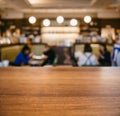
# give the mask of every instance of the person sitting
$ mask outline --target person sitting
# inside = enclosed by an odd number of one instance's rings
[[[14,62],[14,63],[15,66],[19,66],[28,65],[29,62],[31,58],[30,59],[30,55],[31,51],[29,47],[25,45],[21,51],[17,56]]]
[[[100,64],[100,66],[111,66],[111,55],[109,51],[108,52],[107,48],[105,44],[100,44],[100,46],[99,50],[100,54],[98,60]]]
[[[120,66],[120,41],[117,37],[117,40],[113,48],[112,57],[112,66]]]
[[[31,50],[32,48],[32,38],[29,37],[27,40],[27,45]]]
[[[56,56],[54,50],[50,47],[52,46],[46,45],[45,48],[45,52],[44,50],[43,55],[39,56],[33,55],[33,59],[41,60],[45,60],[44,61],[41,66],[49,65],[53,65],[54,61]]]
[[[90,45],[89,44],[85,44],[84,51],[84,53],[80,52],[79,51],[79,55],[78,52],[76,56],[75,54],[75,59],[76,57],[77,61],[78,66],[94,66],[98,65],[98,62],[96,57],[93,53],[92,55],[92,49]]]
[[[72,65],[71,54],[69,48],[64,48],[64,52],[63,50],[64,54],[64,59],[63,64],[66,65]]]

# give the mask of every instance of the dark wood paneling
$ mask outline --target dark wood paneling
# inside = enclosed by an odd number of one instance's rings
[[[106,25],[110,25],[115,28],[118,29],[120,29],[120,19],[101,19],[101,27],[105,27]]]

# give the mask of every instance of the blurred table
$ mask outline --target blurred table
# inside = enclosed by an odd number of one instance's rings
[[[29,65],[32,66],[41,66],[43,64],[44,60],[33,60],[29,62]]]
[[[33,68],[29,67],[25,67],[21,68],[17,67],[10,67],[6,68],[0,68],[0,116],[120,116],[120,68],[98,68],[94,67],[92,68],[86,67],[82,68],[64,67],[55,67],[51,68],[47,67],[37,67]]]

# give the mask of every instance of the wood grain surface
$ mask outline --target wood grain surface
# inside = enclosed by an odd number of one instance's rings
[[[61,67],[47,68],[49,67],[44,68],[36,67],[37,68],[26,67],[20,68],[10,67],[8,68],[0,68],[0,116],[120,116],[120,68],[95,68],[97,67],[89,68],[85,68]]]

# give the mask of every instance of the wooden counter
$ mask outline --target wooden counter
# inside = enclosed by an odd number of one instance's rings
[[[120,116],[120,68],[95,68],[97,67],[89,68],[79,68],[65,67],[43,68],[38,67],[36,68],[27,67],[19,68],[9,67],[11,68],[0,68],[0,116]]]

